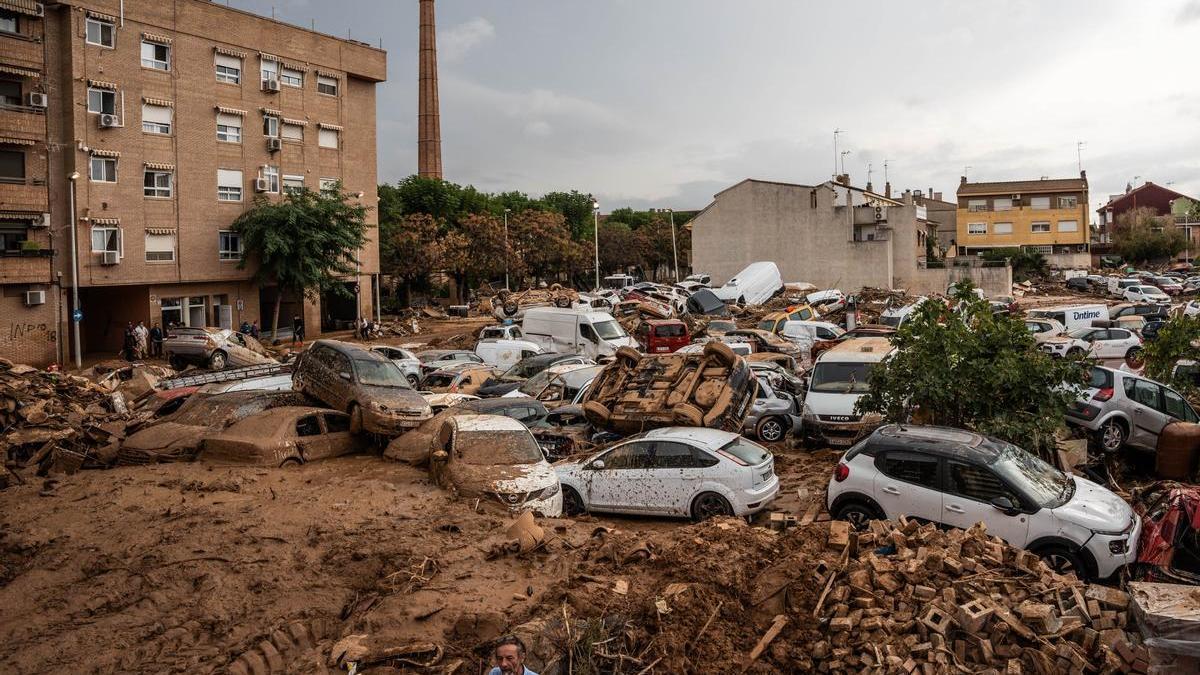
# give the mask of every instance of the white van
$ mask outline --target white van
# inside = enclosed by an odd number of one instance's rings
[[[626,274],[615,274],[604,277],[601,284],[601,289],[609,289],[618,290],[631,287],[638,282],[634,277]]]
[[[1085,327],[1089,328],[1093,326],[1095,321],[1099,320],[1106,321],[1110,320],[1109,308],[1103,304],[1090,304],[1088,305],[1081,305],[1033,309],[1026,312],[1027,316],[1054,319],[1063,325],[1067,331]]]
[[[512,323],[508,324],[496,325],[486,327],[481,330],[478,336],[478,340],[494,339],[519,340],[523,338],[520,327]]]
[[[811,372],[803,407],[803,433],[807,441],[839,447],[849,447],[883,423],[882,416],[875,414],[861,415],[855,411],[856,402],[869,390],[869,379],[873,368],[894,352],[895,348],[886,337],[866,337],[847,340],[820,354]]]
[[[624,346],[637,347],[636,343],[609,313],[582,309],[566,309],[546,307],[528,309],[523,318],[522,329],[526,339],[548,352],[578,354],[594,359],[614,355],[618,348]]]
[[[1124,293],[1127,288],[1134,286],[1141,285],[1142,281],[1138,278],[1134,277],[1116,277],[1114,276],[1107,279],[1107,289],[1109,294],[1115,296],[1123,298]]]
[[[880,314],[879,323],[897,329],[907,320],[910,315],[925,302],[928,301],[928,297],[922,296],[911,304],[898,307],[889,308]]]
[[[783,287],[782,277],[776,263],[768,261],[752,263],[713,292],[724,302],[735,302],[746,305],[762,305]]]
[[[514,339],[488,338],[479,340],[474,351],[486,364],[506,370],[524,358],[544,353],[543,349],[537,344],[528,340]]]

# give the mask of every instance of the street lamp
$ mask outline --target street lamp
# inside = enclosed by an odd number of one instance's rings
[[[595,274],[595,288],[598,292],[600,288],[599,263],[598,230],[598,215],[600,206],[597,199],[592,198],[592,206],[594,218],[594,252]]]
[[[509,208],[505,208],[503,214],[504,242],[505,272],[505,289],[510,291],[509,278],[509,260],[508,237],[508,215],[512,210]]]
[[[679,280],[678,259],[677,255],[676,236],[675,228],[673,220],[673,209],[671,208],[666,209],[669,215],[671,234],[673,255],[674,277],[675,282],[678,284]]]
[[[80,333],[80,320],[76,319],[77,314],[81,320],[82,316],[79,299],[79,272],[77,239],[76,192],[76,182],[80,177],[80,173],[76,171],[66,176],[70,182],[69,203],[70,221],[68,225],[69,229],[72,260],[72,315],[71,319],[73,327],[74,351],[76,369],[82,369],[82,363]]]

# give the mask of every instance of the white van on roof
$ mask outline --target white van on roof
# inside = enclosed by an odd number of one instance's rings
[[[764,303],[783,287],[782,277],[776,263],[768,261],[753,262],[720,287],[713,291],[722,301],[748,305],[759,305]]]

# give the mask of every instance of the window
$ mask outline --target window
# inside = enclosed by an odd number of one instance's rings
[[[22,94],[21,83],[16,80],[0,79],[0,105],[18,106],[22,104]]]
[[[166,198],[170,198],[172,194],[172,173],[168,171],[146,169],[144,172],[144,197]]]
[[[1019,497],[1002,481],[996,475],[986,468],[950,460],[948,464],[949,491],[966,497],[986,503],[997,497],[1003,496],[1008,498],[1015,504],[1021,504]]]
[[[986,199],[973,199],[968,201],[968,211],[975,212],[982,212],[988,210],[987,201]]]
[[[121,235],[120,228],[115,226],[93,226],[91,231],[92,253],[116,252],[120,253],[121,247]]]
[[[264,115],[263,128],[263,135],[269,137],[279,137],[279,118],[272,115]]]
[[[262,58],[260,67],[261,73],[261,79],[265,81],[273,79],[278,79],[279,73],[279,64],[275,61]]]
[[[88,93],[88,113],[116,114],[116,92],[108,89],[89,88]]]
[[[1169,389],[1163,388],[1163,394],[1165,405],[1165,412],[1172,417],[1184,421],[1194,423],[1198,420],[1195,412],[1179,394]]]
[[[682,443],[659,441],[654,443],[651,467],[657,469],[668,469],[697,468],[697,463],[691,447]]]
[[[997,235],[1003,235],[1012,234],[1012,223],[1008,222],[999,222],[993,224],[993,233]]]
[[[166,71],[170,70],[170,47],[167,45],[143,40],[141,44],[141,64],[143,67]]]
[[[117,182],[117,158],[100,157],[92,156],[90,162],[90,180],[96,182]]]
[[[906,452],[889,452],[876,461],[877,467],[886,475],[902,481],[930,488],[935,490],[939,489],[938,468],[938,459],[934,457]]]
[[[968,234],[973,235],[983,235],[987,233],[987,227],[986,223],[980,222],[975,223],[968,223]]]
[[[1078,221],[1070,220],[1068,221],[1058,221],[1058,232],[1078,232]]]
[[[327,432],[331,434],[336,433],[350,432],[350,419],[348,415],[332,413],[324,413]]]
[[[283,188],[285,193],[292,194],[296,194],[304,190],[304,178],[300,175],[285,175],[283,178]]]
[[[632,442],[614,449],[600,458],[604,463],[604,469],[645,469],[650,467],[649,442]]]
[[[1044,255],[1049,255],[1053,254],[1053,245],[1038,245],[1036,246],[1028,246],[1024,248],[1027,250],[1032,251],[1040,253]]]
[[[317,75],[317,89],[318,93],[333,96],[338,96],[338,80],[335,78],[329,77],[322,75]]]
[[[217,140],[230,143],[241,143],[242,137],[242,117],[237,115],[224,113],[218,113],[216,118]]]
[[[1153,409],[1161,410],[1164,407],[1160,401],[1160,387],[1152,382],[1130,378],[1126,378],[1125,391],[1126,395],[1137,403],[1147,406]]]
[[[145,260],[148,262],[170,262],[175,260],[175,234],[155,234],[147,233],[145,236]]]
[[[1031,198],[1031,208],[1037,210],[1046,210],[1050,208],[1050,196],[1036,196]]]
[[[319,131],[319,146],[325,148],[339,148],[339,134],[338,130],[327,128],[321,128]]]
[[[1013,206],[1013,200],[1010,198],[995,198],[993,201],[993,209],[996,211],[1005,211],[1012,210]]]
[[[280,72],[279,78],[281,83],[286,86],[295,87],[299,88],[303,86],[303,72],[291,68],[283,67]]]
[[[19,33],[19,17],[15,12],[8,10],[0,10],[0,32],[11,33]]]
[[[166,106],[150,104],[147,103],[142,105],[142,130],[147,133],[164,134],[170,134],[172,121],[172,109]]]
[[[0,252],[9,253],[15,253],[20,251],[24,243],[27,239],[27,228],[22,226],[0,226]]]
[[[219,231],[219,260],[240,260],[243,252],[241,239],[238,233],[230,231]]]
[[[336,191],[340,179],[324,177],[319,179],[319,188],[321,192],[332,192]]]
[[[321,434],[320,424],[316,415],[310,415],[299,419],[296,423],[296,432],[299,437],[317,436]]]
[[[237,202],[242,201],[243,185],[243,176],[242,171],[236,170],[218,169],[217,173],[218,185],[218,201]]]
[[[1031,231],[1034,233],[1050,233],[1050,222],[1033,222],[1031,225]]]
[[[1074,196],[1060,196],[1058,199],[1058,208],[1063,209],[1073,209],[1078,207],[1078,197]]]
[[[0,150],[0,182],[18,182],[23,183],[25,179],[25,155],[23,151],[17,150]]]
[[[272,193],[276,193],[280,192],[280,179],[278,167],[270,166],[264,166],[262,172],[262,177],[267,180],[267,192]]]
[[[216,81],[224,83],[236,84],[240,84],[240,75],[242,66],[242,62],[240,58],[218,53],[215,56],[215,67]]]
[[[114,47],[115,41],[115,31],[114,24],[109,22],[92,17],[88,17],[86,21],[86,43],[110,48]]]
[[[281,130],[281,136],[283,139],[302,142],[304,128],[302,125],[283,122]]]

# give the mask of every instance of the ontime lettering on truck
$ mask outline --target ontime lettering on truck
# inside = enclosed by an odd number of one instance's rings
[[[1107,305],[1101,304],[1094,304],[1090,305],[1081,305],[1034,309],[1027,312],[1027,316],[1054,319],[1060,322],[1069,331],[1077,328],[1092,327],[1095,321],[1106,321],[1110,319],[1110,314]]]

